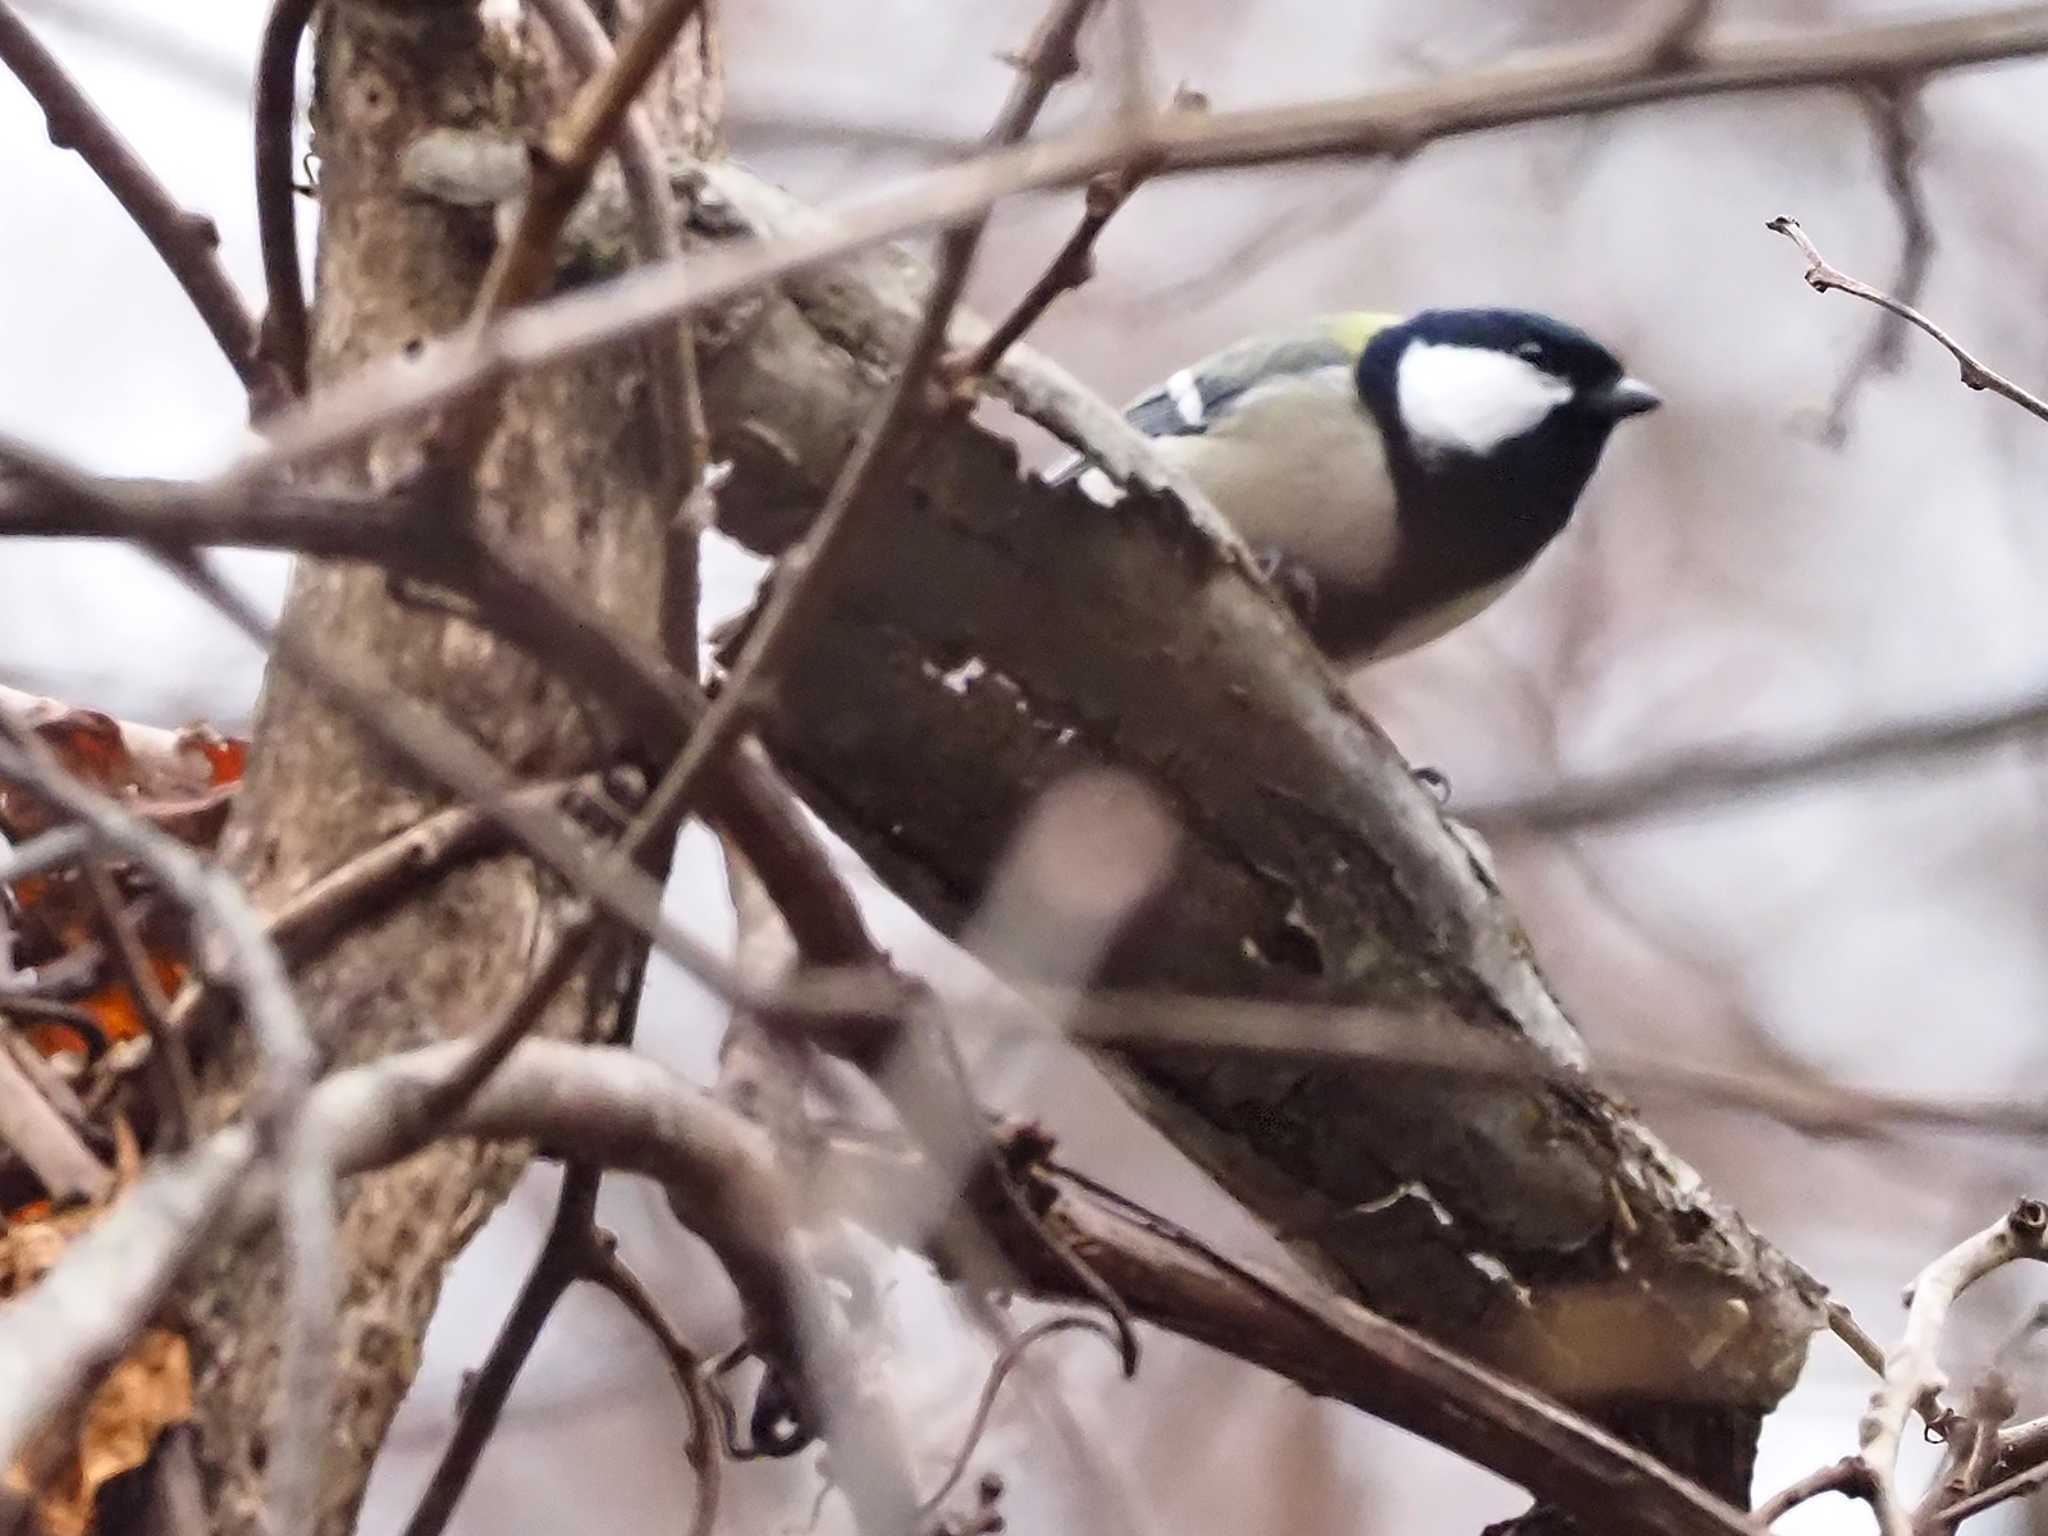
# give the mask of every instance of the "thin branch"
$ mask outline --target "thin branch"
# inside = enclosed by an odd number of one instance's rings
[[[681,224],[659,141],[641,108],[627,111],[615,145],[629,206],[632,240],[642,263],[654,264],[682,257]],[[656,343],[650,364],[652,404],[657,423],[681,423],[683,440],[677,479],[686,497],[701,494],[710,460],[711,440],[699,373],[694,325],[678,324],[670,344]],[[534,9],[587,80],[617,67],[611,40],[585,0],[538,0]],[[670,440],[666,431],[660,434],[664,445]]]
[[[39,834],[25,843],[0,849],[0,884],[9,884],[34,877],[78,861],[90,851],[91,837],[85,829],[74,824],[67,824]]]
[[[440,1536],[456,1507],[497,1424],[518,1375],[559,1300],[586,1269],[585,1250],[592,1228],[602,1172],[579,1169],[566,1173],[546,1238],[525,1282],[482,1367],[470,1378],[452,1434],[401,1536]],[[446,1123],[415,1121],[419,1125]]]
[[[1872,85],[1863,97],[1890,201],[1899,221],[1900,247],[1890,293],[1904,304],[1917,306],[1926,286],[1934,254],[1935,234],[1918,175],[1921,109],[1917,91],[1909,82]],[[1872,374],[1895,372],[1902,364],[1910,325],[1893,313],[1879,313],[1835,388],[1820,426],[1821,440],[1835,447],[1847,440],[1849,416],[1857,395]]]
[[[705,709],[695,684],[589,607],[557,578],[520,566],[500,550],[434,538],[401,498],[385,508],[389,520],[352,519],[353,502],[315,503],[317,538],[293,546],[373,560],[390,569],[452,583],[479,603],[480,617],[613,703],[651,751],[673,753]],[[194,564],[180,561],[176,569],[250,638],[304,674],[375,738],[421,772],[479,807],[510,836],[605,909],[720,991],[723,963],[660,916],[658,888],[629,870],[596,871],[597,856],[539,806],[526,804],[514,783],[488,755],[412,701],[388,694],[293,640],[281,640],[245,600]],[[705,792],[706,812],[747,848],[778,900],[798,910],[829,964],[865,961],[873,954],[860,920],[794,802],[757,747],[730,754]],[[195,486],[164,492],[155,483],[124,497],[120,482],[106,483],[53,458],[0,443],[0,458],[11,458],[18,473],[72,506],[85,527],[153,546],[185,539],[167,537],[161,512],[168,505],[218,533],[245,513],[276,534],[290,526],[291,511],[270,506],[273,492],[260,487],[247,496]],[[5,497],[0,497],[0,528],[5,528]]]
[[[1992,1485],[1978,1493],[1946,1507],[1941,1513],[1941,1520],[1951,1528],[1971,1517],[2008,1500],[2030,1494],[2048,1484],[2048,1462],[2044,1462]]]
[[[921,316],[891,386],[873,409],[854,448],[807,533],[779,559],[769,593],[719,697],[694,730],[665,787],[681,807],[691,804],[700,782],[726,758],[792,644],[829,588],[830,571],[849,546],[872,499],[913,463],[935,414],[931,386],[986,223],[985,211],[944,232],[936,272]],[[988,135],[989,147],[999,150],[1022,140],[1057,84],[1078,68],[1074,42],[1095,0],[1056,0],[1017,63],[1017,78]]]
[[[1095,275],[1093,249],[1106,224],[1128,200],[1144,177],[1136,167],[1127,171],[1106,173],[1091,179],[1087,184],[1082,219],[1031,287],[958,370],[968,388],[992,372],[1008,350],[1028,332],[1060,297],[1084,285]]]
[[[2048,53],[2048,6],[2036,4],[1925,21],[1863,25],[1792,36],[1698,41],[1677,69],[1649,69],[1637,40],[1507,64],[1425,84],[1302,106],[1220,113],[1175,112],[1039,143],[1020,144],[923,174],[845,207],[832,225],[789,240],[738,242],[730,251],[629,273],[604,284],[525,307],[489,328],[407,360],[375,363],[275,424],[270,446],[230,472],[231,478],[259,478],[342,447],[530,367],[560,362],[626,341],[653,326],[702,312],[734,296],[890,239],[979,217],[996,202],[1018,193],[1071,185],[1137,161],[1156,165],[1154,176],[1341,156],[1410,154],[1426,143],[1520,124],[1705,96],[1867,83]]]
[[[79,1198],[95,1202],[104,1198],[113,1183],[111,1171],[89,1150],[74,1129],[40,1091],[9,1050],[0,1050],[0,1139],[39,1180],[52,1199],[61,1202]]]
[[[1963,1290],[1999,1267],[2019,1259],[2048,1259],[2048,1208],[2033,1200],[2020,1200],[2003,1219],[1961,1243],[1922,1270],[1908,1291],[1908,1320],[1899,1343],[1887,1354],[1884,1383],[1874,1395],[1859,1426],[1860,1454],[1873,1482],[1872,1502],[1886,1536],[1912,1536],[1912,1523],[1896,1489],[1896,1462],[1906,1419],[1914,1407],[1937,1397],[1947,1382],[1936,1357],[1952,1303]],[[1948,1519],[1965,1518],[1951,1509]]]
[[[457,1115],[512,1051],[540,1023],[550,1003],[572,977],[597,932],[597,924],[586,904],[577,903],[564,918],[561,930],[552,937],[541,961],[534,967],[520,991],[493,1024],[467,1044],[472,1047],[461,1066],[410,1108],[421,1120],[418,1130],[422,1136]]]
[[[1034,1194],[1147,1320],[1226,1350],[1429,1436],[1602,1528],[1630,1527],[1663,1536],[1757,1536],[1738,1512],[1573,1413],[1311,1283],[1235,1265],[1159,1218],[1111,1203],[1066,1173],[1045,1172]],[[791,1239],[795,1205],[777,1175],[767,1136],[670,1071],[618,1049],[533,1040],[523,1043],[447,1134],[538,1140],[571,1155],[662,1180],[686,1223],[716,1250],[743,1296],[763,1340],[823,1341],[794,1353],[798,1380],[832,1407],[822,1418],[840,1477],[875,1536],[908,1530],[913,1502],[893,1417],[860,1383],[821,1287]],[[273,1209],[274,1184],[258,1176],[254,1135],[236,1126],[158,1166],[31,1291],[0,1309],[0,1378],[34,1384],[32,1391],[0,1397],[0,1457],[11,1458],[48,1409],[53,1383],[89,1379],[93,1363],[111,1361],[207,1245],[210,1214],[232,1218],[210,1232],[248,1231]],[[308,1110],[327,1126],[343,1174],[381,1165],[418,1150],[400,1134],[403,1103],[455,1068],[465,1047],[453,1041],[333,1075],[317,1089]],[[1034,1290],[1071,1298],[1076,1282],[1027,1237],[1015,1252]],[[986,1212],[1006,1235],[1003,1206]],[[868,1518],[894,1500],[889,1522]]]
[[[337,935],[462,862],[491,853],[505,845],[505,834],[485,808],[465,802],[434,813],[356,855],[287,899],[265,919],[272,940],[289,960],[302,961],[333,943]],[[535,806],[553,806],[573,797],[592,799],[604,786],[604,776],[593,774],[570,780],[527,785],[513,792],[516,799]]]
[[[571,18],[573,0],[565,0],[544,12],[553,32],[589,76],[570,103],[548,126],[531,150],[529,186],[514,228],[496,249],[471,311],[467,330],[479,333],[496,317],[543,292],[553,274],[555,246],[567,221],[587,190],[600,158],[624,136],[637,141],[636,183],[642,186],[665,177],[651,176],[653,137],[644,120],[634,123],[634,102],[702,0],[654,0],[615,55],[602,37]],[[488,389],[464,396],[437,429],[431,450],[440,468],[467,471],[480,455],[498,419],[498,392]],[[664,405],[679,417],[686,401],[679,356],[671,349],[655,366]],[[679,241],[672,217],[658,251],[642,250],[643,257],[664,256],[681,272]]]
[[[1664,760],[1577,780],[1524,796],[1457,808],[1458,819],[1486,832],[1565,832],[1637,821],[1735,802],[1753,794],[1789,792],[1982,752],[2048,731],[2048,690],[1990,708],[1853,730],[1810,746],[1744,753],[1704,746]]]
[[[584,1279],[612,1294],[655,1340],[684,1399],[691,1425],[686,1453],[695,1477],[695,1507],[688,1536],[709,1536],[715,1526],[720,1496],[723,1464],[719,1414],[711,1386],[703,1374],[701,1358],[674,1329],[647,1288],[618,1255],[610,1234],[602,1232]]]
[[[1827,262],[1795,219],[1782,216],[1767,222],[1766,228],[1788,237],[1809,261],[1803,280],[1818,293],[1841,291],[1875,305],[1927,334],[1950,353],[1960,368],[1961,383],[1974,390],[1989,390],[2011,401],[2036,417],[2048,422],[2048,403],[1994,370],[1983,365],[1940,326],[1909,304],[1839,271]]]
[[[595,1223],[595,1204],[603,1174],[602,1166],[578,1161],[568,1167],[549,1234],[461,1412],[456,1428],[404,1536],[438,1536],[464,1491],[518,1373],[568,1284],[579,1277],[604,1284],[637,1312],[642,1302],[654,1318],[659,1316]],[[411,1135],[423,1140],[460,1115],[532,1029],[546,1005],[580,961],[597,929],[587,911],[571,917],[502,1018],[479,1037],[460,1063],[407,1106]],[[680,800],[657,792],[635,815],[607,866],[636,866],[653,873],[663,851],[672,845],[680,824]],[[718,1498],[717,1445],[707,1387],[692,1368],[680,1373],[694,1422],[690,1456],[698,1471],[697,1530],[708,1533]],[[681,1343],[663,1326],[656,1328],[673,1365]],[[630,1040],[634,1018],[628,1013],[621,1031],[622,1044]]]
[[[1059,1332],[1081,1330],[1096,1334],[1121,1356],[1124,1347],[1119,1335],[1089,1316],[1065,1316],[1049,1319],[1024,1330],[1004,1346],[988,1371],[975,1411],[950,1469],[919,1507],[920,1518],[934,1514],[963,1476],[985,1432],[1002,1385],[1034,1343]]]
[[[104,942],[134,1002],[150,1043],[148,1069],[154,1082],[163,1129],[163,1145],[175,1149],[190,1145],[198,1130],[197,1087],[186,1045],[171,1026],[167,1001],[141,937],[104,861],[93,851],[82,861],[85,883],[97,913]]]
[[[1465,1456],[1581,1519],[1589,1529],[1756,1536],[1758,1528],[1722,1501],[1565,1407],[1311,1282],[1228,1259],[1179,1225],[1111,1194],[1072,1170],[1052,1167],[1030,1170],[1030,1197],[1144,1320],[1273,1371],[1316,1394],[1338,1398]],[[1046,1265],[1040,1248],[1010,1239],[1002,1208],[990,1205],[984,1211],[1038,1295],[1078,1300],[1071,1275]]]
[[[1868,1467],[1858,1456],[1846,1456],[1799,1479],[1756,1508],[1752,1517],[1757,1524],[1767,1529],[1792,1510],[1822,1494],[1834,1493],[1874,1503],[1877,1488]]]
[[[310,1529],[318,1494],[318,1475],[331,1402],[336,1300],[333,1171],[321,1127],[303,1113],[317,1065],[312,1040],[278,954],[236,883],[180,844],[84,786],[63,770],[33,733],[0,713],[0,772],[28,784],[35,792],[90,828],[100,842],[142,865],[209,930],[217,955],[202,941],[201,962],[216,965],[236,988],[262,1061],[254,1115],[263,1150],[281,1164],[284,1175],[280,1202],[287,1254],[286,1329],[279,1388],[280,1430],[270,1466],[270,1508],[285,1529]]]
[[[293,144],[299,44],[318,0],[274,0],[261,37],[255,77],[254,150],[255,195],[264,272],[268,295],[260,342],[263,356],[283,374],[292,394],[304,396],[308,386],[309,334],[297,239]]]
[[[838,1478],[869,1536],[897,1536],[908,1529],[914,1502],[899,1426],[886,1401],[864,1381],[822,1283],[806,1264],[795,1233],[795,1201],[778,1174],[765,1136],[668,1071],[618,1048],[525,1041],[445,1134],[539,1141],[591,1165],[640,1173],[661,1180],[680,1219],[714,1249],[743,1299],[756,1337],[797,1386],[812,1423],[822,1425],[832,1446]],[[458,1068],[466,1047],[453,1041],[334,1076],[321,1086],[313,1112],[330,1128],[345,1171],[380,1165],[418,1149],[404,1105]],[[7,1359],[9,1309],[0,1309],[0,1365]],[[232,1130],[214,1138],[231,1141],[244,1133]],[[262,1217],[262,1202],[245,1219]]]
[[[295,636],[274,627],[237,592],[198,564],[174,562],[172,568],[235,625],[371,737],[434,782],[480,808],[522,848],[613,917],[644,936],[706,988],[726,1000],[752,1002],[724,959],[661,913],[661,887],[644,873],[610,864],[604,853],[564,820],[518,797],[519,785],[489,753],[406,696],[379,687],[340,662],[317,653]]]
[[[1695,57],[1699,39],[1712,15],[1715,0],[1667,0],[1663,16],[1653,16],[1646,30],[1643,52],[1647,68],[1653,71],[1679,69]]]
[[[143,543],[280,549],[316,557],[383,562],[402,558],[425,530],[421,504],[404,490],[384,495],[269,485],[244,496],[222,496],[215,489],[192,482],[96,476],[20,440],[0,435],[0,536],[111,538]]]
[[[927,396],[952,313],[964,289],[974,239],[957,233],[944,242],[941,264],[917,332],[899,372],[842,469],[820,513],[805,534],[778,562],[765,604],[721,692],[692,734],[674,774],[674,792],[685,805],[701,781],[722,762],[742,733],[788,649],[829,588],[825,579],[878,485],[891,485],[921,444],[931,404]]]
[[[1940,1471],[1925,1491],[1911,1518],[1914,1530],[1927,1536],[1947,1536],[1957,1527],[1946,1511],[1987,1486],[1999,1456],[2000,1430],[2017,1408],[2017,1397],[2004,1365],[2012,1349],[2040,1326],[2031,1318],[2014,1341],[2003,1347],[1970,1394],[1964,1413],[1954,1417]]]
[[[218,258],[219,233],[210,219],[180,207],[132,148],[96,108],[8,4],[0,3],[0,57],[43,110],[52,144],[77,151],[153,247],[182,288],[253,400],[276,395],[281,381],[259,355],[257,325]]]

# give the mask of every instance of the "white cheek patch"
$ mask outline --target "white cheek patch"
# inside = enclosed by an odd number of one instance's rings
[[[1399,413],[1418,450],[1427,455],[1457,452],[1480,456],[1534,427],[1573,396],[1572,384],[1510,353],[1485,348],[1417,341],[1410,344],[1399,359],[1396,384]]]

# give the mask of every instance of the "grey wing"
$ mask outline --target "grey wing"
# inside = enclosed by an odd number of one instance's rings
[[[1203,435],[1261,380],[1288,373],[1307,373],[1330,367],[1350,368],[1355,360],[1338,342],[1317,331],[1303,334],[1257,336],[1232,345],[1177,373],[1126,407],[1126,420],[1149,437],[1177,437]],[[1047,478],[1055,482],[1072,479],[1085,469],[1084,460],[1063,461]]]
[[[1158,388],[1126,407],[1126,418],[1148,436],[1177,436],[1203,433],[1255,384],[1278,375],[1310,372],[1329,367],[1349,367],[1353,360],[1339,343],[1318,333],[1303,335],[1259,336],[1235,344],[1173,375]]]

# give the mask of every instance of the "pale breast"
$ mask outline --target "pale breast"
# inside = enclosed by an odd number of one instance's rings
[[[1394,557],[1397,532],[1393,485],[1378,432],[1358,399],[1348,368],[1327,368],[1258,386],[1233,401],[1227,414],[1204,434],[1154,439],[1156,451],[1193,479],[1251,547],[1279,549],[1316,572],[1320,579],[1369,586],[1386,573]]]

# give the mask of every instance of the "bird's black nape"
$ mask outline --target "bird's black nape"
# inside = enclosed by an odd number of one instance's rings
[[[1589,391],[1622,376],[1621,362],[1606,348],[1579,329],[1541,313],[1509,308],[1429,309],[1414,315],[1403,327],[1410,337],[1434,343],[1477,347],[1524,357],[1542,370],[1570,382],[1578,391]]]

